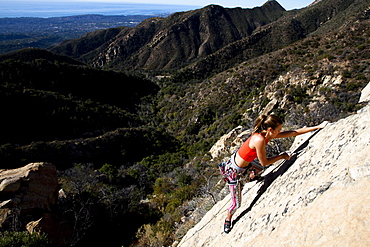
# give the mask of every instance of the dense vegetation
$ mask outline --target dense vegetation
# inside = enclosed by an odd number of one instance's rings
[[[358,109],[359,91],[369,82],[370,42],[368,1],[324,0],[312,7],[287,13],[277,21],[250,31],[253,37],[233,42],[188,66],[178,65],[182,70],[145,71],[146,77],[138,76],[138,71],[122,72],[128,67],[112,66],[116,71],[95,69],[81,63],[93,56],[82,46],[75,45],[96,39],[91,48],[104,41],[104,35],[115,33],[113,29],[90,33],[83,38],[54,47],[54,51],[69,47],[78,61],[38,49],[27,49],[0,56],[0,111],[5,120],[0,147],[0,160],[9,168],[40,160],[54,162],[58,167],[61,186],[67,195],[54,209],[74,226],[71,242],[79,246],[92,245],[123,246],[165,246],[180,238],[200,217],[187,221],[180,219],[191,215],[195,210],[204,212],[221,197],[217,194],[221,188],[216,167],[218,160],[212,160],[207,153],[212,145],[224,134],[239,125],[250,129],[254,119],[273,98],[279,102],[272,110],[284,119],[287,128],[318,123],[325,120],[335,121]],[[226,13],[219,7],[208,7],[201,11],[212,13]],[[182,20],[181,15],[189,17],[190,12],[176,14],[168,18]],[[289,41],[278,46],[276,40],[285,38]],[[138,30],[143,34],[148,23],[144,23]],[[288,148],[289,143],[280,142],[280,149]],[[158,79],[151,75],[168,75]],[[287,29],[292,32],[286,37]],[[253,47],[248,47],[254,39]]]
[[[73,229],[73,243],[85,243],[81,236],[88,232],[85,242],[90,239],[98,225],[112,225],[107,229],[107,235],[112,234],[112,243],[129,243],[136,230],[143,223],[159,216],[153,211],[141,215],[140,210],[148,211],[144,206],[140,206],[140,200],[151,192],[151,186],[160,175],[173,169],[181,163],[182,155],[170,154],[180,149],[179,142],[162,129],[147,125],[148,120],[141,119],[136,113],[142,99],[153,97],[159,88],[149,80],[136,76],[120,72],[106,71],[90,68],[70,59],[52,54],[43,50],[27,49],[0,56],[1,103],[0,112],[4,118],[2,136],[0,147],[0,158],[4,168],[15,168],[31,162],[43,161],[52,162],[62,171],[61,182],[69,197],[54,209],[76,225]],[[171,157],[174,162],[172,166],[151,166],[150,160],[160,156]],[[124,231],[128,233],[127,238],[123,240],[113,238],[117,231]],[[80,206],[86,210],[76,217],[67,212],[78,210]],[[136,218],[137,223],[128,225],[121,223],[127,220]],[[137,163],[145,158],[149,161],[145,165],[132,167]],[[91,218],[83,218],[85,213],[92,215]],[[87,185],[73,188],[71,184]],[[82,226],[74,220],[84,220]],[[100,168],[99,177],[94,171]],[[101,215],[107,211],[111,215]],[[116,174],[120,170],[120,177]],[[108,195],[114,197],[109,200]],[[91,242],[96,243],[94,237]]]
[[[27,232],[15,232],[5,231],[7,232],[0,233],[0,246],[3,247],[49,247],[53,246],[50,243],[46,234],[30,234]]]

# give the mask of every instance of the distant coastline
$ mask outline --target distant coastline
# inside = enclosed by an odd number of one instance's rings
[[[36,1],[12,1],[6,0],[1,2],[0,14],[0,18],[34,17],[48,18],[49,17],[61,17],[91,14],[108,15],[154,15],[167,14],[201,8],[203,6],[179,5],[147,4],[137,3],[113,3],[91,2],[58,2]]]

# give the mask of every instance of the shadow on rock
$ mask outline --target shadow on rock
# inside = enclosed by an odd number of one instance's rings
[[[277,178],[282,175],[294,164],[298,157],[297,154],[295,154],[289,159],[291,160],[286,160],[282,163],[278,169],[271,172],[264,177],[263,178],[262,177],[260,182],[263,183],[256,196],[248,208],[244,210],[241,214],[234,219],[232,224],[233,226],[243,217],[249,212],[250,212],[259,199],[266,191],[274,181]],[[311,138],[319,132],[319,130],[314,133],[304,142],[293,152],[295,153],[300,153],[301,151],[307,147]]]

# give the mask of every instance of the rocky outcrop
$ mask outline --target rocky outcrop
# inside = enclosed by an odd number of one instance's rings
[[[212,147],[209,152],[213,160],[214,159],[222,157],[237,150],[240,145],[244,142],[251,133],[249,130],[243,130],[242,126],[239,126],[234,129],[220,138]]]
[[[50,211],[57,202],[58,196],[58,184],[56,167],[49,163],[32,163],[18,169],[0,170],[0,229],[5,230],[23,231],[27,229],[30,232],[45,232],[49,235],[51,242],[57,246],[64,246],[69,242],[70,228],[66,225],[60,224],[60,219]]]
[[[187,233],[178,246],[214,246],[337,246],[370,246],[370,222],[370,155],[370,106],[369,104],[355,114],[331,124],[307,141],[300,140],[299,153],[293,156],[291,160],[275,164],[265,171],[263,181],[248,183],[243,188],[243,201],[241,207],[236,213],[233,220],[234,227],[229,234],[223,233],[223,224],[230,201],[229,196],[218,202],[203,218],[196,226]]]
[[[58,184],[55,166],[48,163],[33,163],[17,169],[4,170],[0,170],[0,191],[1,209],[8,208],[18,208],[21,213],[34,209],[48,210],[56,203],[58,194],[57,191]],[[4,222],[0,222],[1,225]]]

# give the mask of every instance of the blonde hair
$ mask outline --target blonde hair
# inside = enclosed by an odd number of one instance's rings
[[[283,123],[281,119],[278,116],[274,115],[265,116],[267,115],[261,115],[256,119],[254,127],[254,133],[262,133],[262,132],[267,130],[270,126],[273,129],[277,128],[277,127]]]

